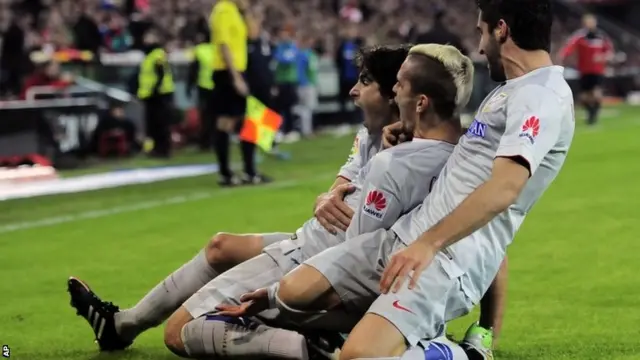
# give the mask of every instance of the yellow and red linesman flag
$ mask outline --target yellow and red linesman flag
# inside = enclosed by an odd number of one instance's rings
[[[253,96],[247,96],[247,106],[244,123],[240,133],[240,139],[244,141],[253,143],[266,152],[271,151],[276,133],[280,127],[283,119],[279,114],[265,106],[263,103]]]

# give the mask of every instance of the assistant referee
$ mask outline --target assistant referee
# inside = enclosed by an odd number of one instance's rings
[[[212,97],[214,112],[217,116],[214,134],[214,146],[220,169],[220,186],[231,186],[243,184],[258,184],[268,182],[269,178],[257,173],[255,166],[255,145],[251,143],[240,141],[244,167],[244,175],[237,178],[230,169],[229,160],[230,135],[241,127],[246,107],[246,98],[250,92],[245,77],[248,59],[247,48],[248,37],[246,13],[246,2],[242,0],[219,0],[214,7],[210,19],[211,39],[214,48],[213,65],[213,78],[215,85]]]

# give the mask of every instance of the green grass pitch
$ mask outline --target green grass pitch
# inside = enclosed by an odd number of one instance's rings
[[[219,231],[240,232],[291,231],[311,216],[312,204],[317,194],[327,189],[350,149],[352,137],[334,138],[324,137],[288,147],[294,156],[290,162],[265,161],[261,166],[278,179],[271,186],[225,190],[215,188],[216,178],[208,176],[77,194],[0,202],[0,343],[9,345],[14,359],[173,359],[162,344],[162,327],[143,334],[129,350],[120,354],[99,354],[88,325],[70,308],[64,280],[72,274],[87,280],[99,295],[124,307],[131,306],[160,280],[194,255],[212,235]],[[502,337],[496,354],[498,359],[618,359],[640,359],[639,335],[640,311],[640,242],[638,238],[640,211],[640,187],[636,185],[640,175],[640,109],[625,106],[604,109],[602,122],[597,129],[587,129],[580,125],[564,170],[527,219],[510,250],[510,278],[508,304]],[[475,314],[455,321],[449,329],[459,337]],[[209,162],[213,155],[186,154],[176,162]]]

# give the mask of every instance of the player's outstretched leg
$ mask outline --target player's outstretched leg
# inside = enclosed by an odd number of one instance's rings
[[[119,311],[118,307],[109,302],[102,301],[88,286],[78,279],[71,277],[68,281],[68,288],[71,298],[71,305],[77,310],[77,314],[87,320],[91,326],[101,350],[106,351],[112,351],[124,349],[130,345],[131,341],[123,340],[116,331],[114,316]]]
[[[234,266],[259,254],[264,246],[288,238],[291,234],[278,233],[259,235],[237,235],[221,233],[212,238],[208,245],[193,258],[158,284],[142,299],[132,308],[120,311],[114,306],[109,307],[110,312],[106,312],[104,316],[110,315],[113,319],[116,334],[122,344],[130,345],[139,334],[162,323],[188,298],[219,274]],[[93,318],[89,320],[87,310],[78,308],[85,305],[80,299],[84,298],[82,287],[76,284],[81,283],[88,289],[81,281],[75,279],[69,283],[69,289],[72,299],[72,304],[80,314],[88,320],[93,329]],[[105,348],[101,345],[101,349],[110,350]]]

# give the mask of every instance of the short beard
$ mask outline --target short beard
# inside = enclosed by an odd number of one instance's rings
[[[500,57],[500,45],[496,39],[492,38],[489,43],[489,47],[486,52],[487,56],[487,60],[489,65],[490,76],[493,81],[498,82],[503,82],[507,80],[503,64]]]

